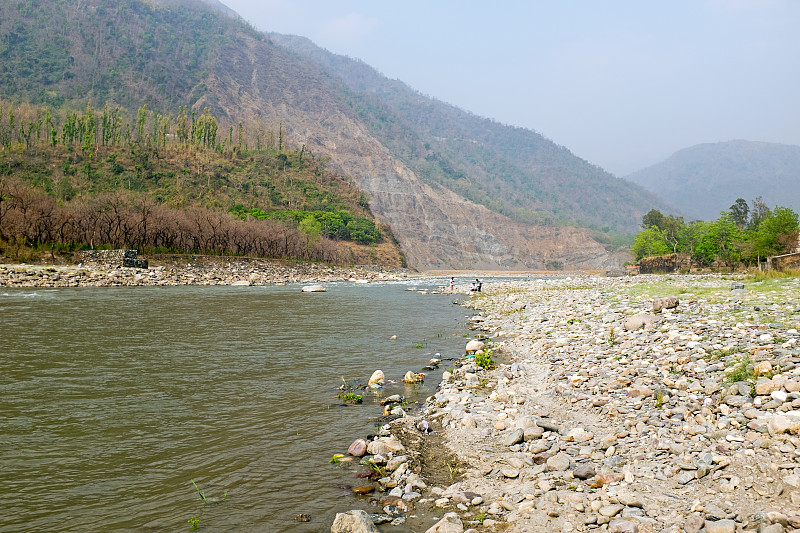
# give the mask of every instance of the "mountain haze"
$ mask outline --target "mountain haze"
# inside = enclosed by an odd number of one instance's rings
[[[631,174],[627,178],[668,200],[692,218],[711,220],[717,218],[722,210],[728,210],[737,198],[743,198],[749,203],[760,195],[769,207],[779,205],[800,211],[800,146],[741,140],[701,144],[678,151],[663,162]]]
[[[13,0],[0,4],[0,95],[6,98],[80,110],[91,100],[97,108],[107,101],[133,110],[145,104],[161,113],[174,115],[181,104],[200,111],[206,107],[231,126],[243,120],[247,127],[274,131],[287,145],[308,150],[367,192],[372,212],[391,227],[411,266],[418,268],[601,268],[617,262],[593,237],[615,231],[632,231],[647,210],[664,206],[654,195],[612,176],[532,131],[504,126],[418,94],[400,82],[387,79],[363,63],[327,53],[303,39],[259,33],[215,0],[163,0],[157,3],[134,0],[114,0],[86,4],[59,0]]]
[[[389,80],[361,61],[330,53],[303,37],[270,33],[271,40],[318,64],[325,72],[342,80],[347,87],[346,100],[365,122],[373,134],[426,183],[447,188],[473,201],[518,221],[536,224],[566,224],[598,228],[608,227],[618,231],[636,231],[643,213],[653,207],[664,207],[663,201],[639,187],[617,178],[531,130],[504,125],[422,95],[398,80]]]

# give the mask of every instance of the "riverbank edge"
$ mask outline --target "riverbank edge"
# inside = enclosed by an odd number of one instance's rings
[[[407,269],[390,269],[369,265],[337,266],[321,263],[239,257],[184,255],[149,257],[149,268],[130,268],[100,263],[72,264],[0,264],[0,287],[13,288],[115,287],[122,286],[172,286],[211,285],[244,286],[277,285],[297,283],[398,281],[420,276],[420,274]]]
[[[727,417],[722,415],[730,411],[735,412],[734,400],[729,400],[723,384],[721,396],[715,396],[717,404],[713,414],[703,411],[690,418],[688,423],[676,429],[674,433],[659,431],[659,438],[639,449],[635,460],[624,468],[622,474],[600,475],[599,489],[584,488],[584,476],[576,477],[575,464],[570,464],[563,477],[569,478],[568,491],[564,494],[563,483],[531,480],[531,493],[511,501],[508,490],[488,490],[482,494],[472,493],[464,487],[481,485],[475,479],[489,477],[496,478],[493,483],[513,485],[522,479],[521,473],[527,466],[514,457],[520,455],[514,447],[527,441],[527,430],[519,432],[525,436],[518,439],[510,438],[507,430],[502,436],[483,443],[482,455],[490,457],[492,466],[487,466],[486,462],[478,459],[478,453],[465,452],[464,447],[454,446],[455,441],[466,436],[469,442],[480,441],[478,426],[473,421],[465,422],[469,415],[461,419],[446,412],[445,405],[447,401],[441,398],[440,392],[445,386],[468,391],[469,370],[479,375],[482,388],[486,388],[482,395],[486,397],[494,397],[494,402],[503,408],[503,400],[498,400],[499,396],[506,394],[505,386],[525,372],[524,366],[530,366],[531,358],[517,366],[518,356],[525,350],[531,351],[530,338],[520,343],[520,337],[514,338],[517,313],[525,310],[525,299],[533,296],[534,290],[517,286],[511,283],[492,295],[494,302],[469,299],[462,302],[462,306],[481,312],[475,317],[476,329],[493,337],[497,347],[510,356],[507,364],[499,364],[497,368],[487,371],[472,366],[442,380],[435,395],[430,398],[420,412],[394,421],[387,426],[388,433],[404,442],[408,442],[409,428],[419,427],[422,421],[435,420],[444,422],[443,438],[437,440],[440,444],[439,455],[449,456],[466,465],[466,469],[461,472],[462,479],[448,487],[430,487],[431,497],[421,499],[445,516],[442,521],[459,522],[451,531],[494,531],[497,527],[506,532],[527,531],[622,531],[654,532],[658,531],[674,533],[692,532],[711,527],[715,531],[739,531],[743,528],[751,529],[758,526],[758,530],[787,532],[800,531],[800,513],[791,513],[792,507],[800,504],[800,483],[796,476],[800,469],[800,457],[791,462],[792,454],[800,456],[800,443],[797,427],[784,431],[773,431],[773,422],[782,416],[778,412],[765,414],[773,417],[767,425],[761,417],[762,426],[750,425],[763,433],[768,424],[767,438],[759,438],[753,447],[753,440],[757,438],[757,432],[744,426],[739,431],[717,432],[708,437],[711,441],[719,439],[713,456],[706,454],[700,462],[677,465],[679,458],[685,462],[697,458],[686,452],[685,440],[681,432],[695,435],[704,431],[701,425],[702,418],[709,418],[717,423],[727,422]],[[723,295],[728,284],[736,306],[741,307],[741,298],[747,299],[747,291],[742,288],[743,275],[711,275],[639,276],[635,279],[602,280],[602,276],[561,276],[567,283],[560,289],[581,291],[602,289],[605,284],[625,284],[633,282],[647,288],[642,290],[646,306],[657,299],[649,296],[654,291],[663,291],[665,282],[674,285],[676,293],[689,292],[678,288],[690,285],[693,280],[703,281],[713,279]],[[540,381],[548,390],[538,389],[517,397],[511,404],[515,405],[508,411],[515,412],[516,407],[535,399],[541,401],[544,395],[550,396],[553,402],[567,409],[577,401],[591,400],[591,396],[571,390],[580,386],[590,378],[555,374],[545,360],[535,371],[543,372]],[[634,466],[640,459],[651,458],[647,451],[653,452],[653,446],[666,451],[667,458],[661,461],[666,477],[658,473],[655,482],[659,479],[669,480],[671,485],[678,479],[677,489],[671,489],[669,496],[675,497],[673,492],[679,494],[682,501],[658,509],[650,494],[637,493],[636,488],[641,489],[640,472],[636,471]],[[685,394],[685,385],[697,378],[693,373],[684,371],[663,381],[662,388],[642,386],[620,391],[624,397],[640,404],[645,399],[653,400],[657,409],[661,409],[659,402],[662,393],[667,401]],[[585,434],[592,438],[592,434],[577,428],[568,434],[562,425],[548,420],[545,408],[541,414],[544,433],[557,441],[576,442]],[[614,428],[603,440],[603,446],[599,448],[605,458],[614,456],[616,439],[620,436],[616,454],[618,458],[631,436],[636,436],[635,428],[624,427],[616,436]],[[735,505],[731,505],[730,493],[736,489],[739,483],[745,484],[757,494],[758,504],[749,506],[737,513]],[[540,453],[536,457],[538,467],[533,467],[536,472],[560,471],[550,465],[549,458]],[[715,300],[691,294],[687,296],[694,299],[689,305],[699,306],[701,314],[705,305],[711,307]],[[797,337],[796,329],[800,329],[800,324],[795,327],[785,324],[782,331],[772,333],[774,338],[781,339],[787,329],[790,340]],[[750,469],[760,468],[763,475],[739,479],[741,474],[740,462]],[[747,347],[763,364],[771,358],[757,347]],[[779,373],[775,376],[777,390],[784,395],[787,388],[780,385],[787,378]],[[777,458],[770,462],[759,453],[764,448],[769,451],[771,445]],[[630,315],[636,312],[654,313],[640,303],[640,309],[625,308],[625,312]],[[715,494],[727,498],[722,506],[731,508],[727,512],[718,505],[714,505]],[[571,523],[570,519],[585,512],[588,517],[584,523]],[[511,308],[498,305],[498,301],[507,297],[512,303]],[[603,404],[595,399],[594,414],[598,416]],[[550,309],[556,313],[561,303],[555,297]],[[786,472],[790,472],[779,481],[772,478],[777,473]],[[706,471],[715,474],[700,481],[701,472]],[[533,355],[533,359],[547,359],[542,352]],[[797,300],[800,291],[794,291],[788,298]],[[773,383],[761,378],[759,382],[761,387]],[[756,324],[745,324],[752,328],[766,329],[766,327]],[[568,324],[580,323],[580,319],[569,319]],[[775,491],[769,488],[769,483],[776,483]],[[422,471],[421,476],[426,479],[430,473]],[[769,328],[778,328],[778,323],[772,323]],[[543,465],[537,461],[541,458],[547,462]],[[713,488],[709,486],[712,479],[716,482]],[[756,398],[756,405],[760,407],[760,398]],[[706,467],[705,459],[710,459],[711,463]],[[619,322],[619,331],[623,333],[624,329]],[[759,337],[764,343],[766,333]],[[754,310],[760,310],[758,305],[754,305]],[[437,531],[434,526],[427,531]],[[791,474],[791,468],[795,468],[795,474]],[[793,375],[800,374],[795,368]],[[645,473],[644,478],[653,479]],[[616,342],[625,342],[624,337]],[[750,404],[744,404],[742,411]],[[697,343],[693,339],[688,344]],[[459,517],[454,519],[453,512]],[[733,463],[737,468],[729,467]],[[652,492],[645,487],[645,492]],[[708,401],[702,404],[707,407]]]

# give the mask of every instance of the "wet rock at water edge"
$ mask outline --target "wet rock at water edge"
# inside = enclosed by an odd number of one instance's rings
[[[356,457],[362,457],[366,454],[367,450],[367,442],[363,439],[356,439],[350,446],[347,451],[348,455]]]
[[[302,287],[301,291],[304,292],[309,293],[322,292],[326,292],[326,289],[321,285],[310,285]]]
[[[374,525],[368,514],[362,510],[352,510],[344,513],[337,513],[331,529],[331,533],[379,533],[379,531]]]
[[[481,350],[485,349],[485,343],[481,341],[472,339],[466,345],[465,349],[466,353],[474,353]]]
[[[373,373],[368,382],[368,386],[382,386],[386,381],[384,373],[380,370],[373,371]]]
[[[394,518],[390,515],[385,513],[378,514],[371,514],[369,515],[374,525],[379,525],[391,522]]]
[[[411,371],[408,371],[403,378],[402,381],[406,383],[416,383],[424,381],[425,374],[421,373],[415,373]]]
[[[371,493],[375,491],[375,486],[373,485],[362,485],[364,486],[354,487],[352,490],[353,493],[357,495],[366,495]]]

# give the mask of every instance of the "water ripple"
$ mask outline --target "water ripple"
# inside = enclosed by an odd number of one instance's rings
[[[70,289],[55,291],[8,290],[2,294],[0,336],[5,342],[0,383],[0,484],[4,489],[0,533],[45,531],[158,531],[187,529],[189,517],[199,517],[203,526],[214,531],[319,531],[339,511],[358,505],[334,486],[352,480],[350,474],[326,460],[345,449],[351,440],[373,430],[370,420],[382,410],[372,395],[366,394],[363,406],[338,407],[337,388],[343,380],[364,382],[376,367],[398,380],[407,370],[418,370],[434,352],[455,356],[463,349],[463,310],[451,305],[449,296],[425,296],[405,290],[410,283],[390,283],[374,286],[331,284],[326,294],[302,295],[296,286],[273,288],[202,287]],[[211,502],[229,494],[223,503],[203,503],[192,484],[193,479]],[[307,525],[294,521],[295,514],[310,513],[315,520]],[[434,377],[416,395],[428,397]]]

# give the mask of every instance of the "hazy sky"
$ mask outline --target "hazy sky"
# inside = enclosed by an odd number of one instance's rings
[[[743,139],[800,145],[800,0],[671,0],[667,1],[525,0],[498,1],[436,0],[221,0],[260,30],[302,35],[332,52],[360,59],[390,78],[396,78],[424,94],[503,123],[533,129],[580,156],[620,176],[659,162],[678,150],[699,143]]]

